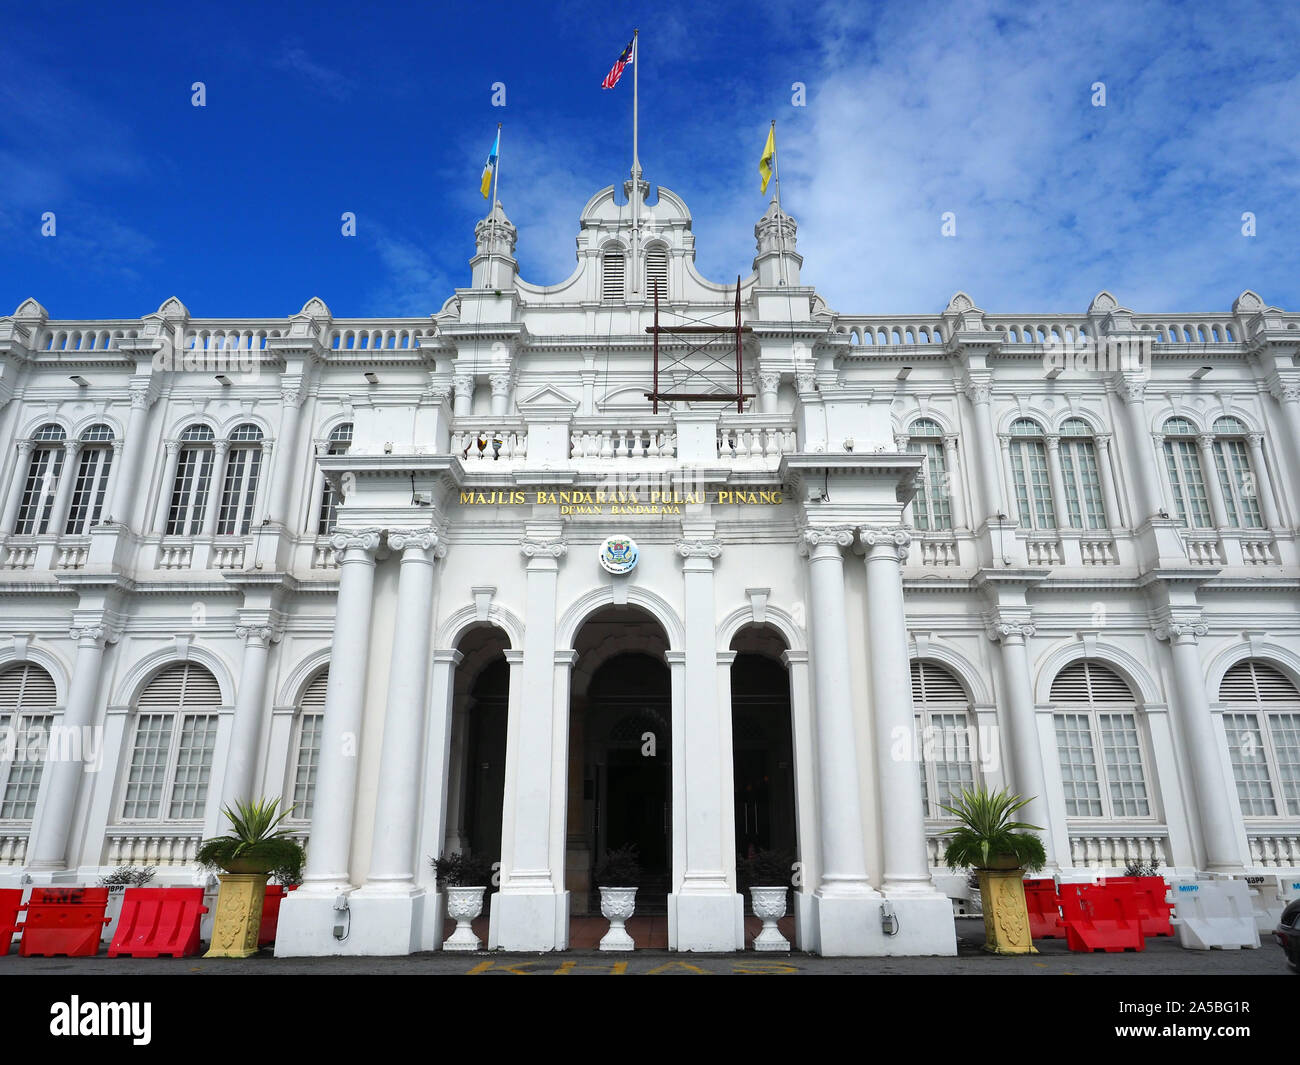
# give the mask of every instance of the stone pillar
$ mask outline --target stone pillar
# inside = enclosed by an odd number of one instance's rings
[[[217,440],[214,444],[214,457],[201,533],[205,538],[210,538],[214,535],[223,494],[225,472],[230,445],[229,441]]]
[[[780,381],[780,373],[772,371],[760,371],[758,375],[759,385],[759,400],[760,412],[764,414],[772,414],[778,412],[778,393]]]
[[[1001,513],[1009,513],[1003,500],[997,469],[998,448],[991,408],[991,388],[988,383],[979,382],[969,384],[964,392],[974,407],[976,451],[980,468],[982,491],[981,505],[972,507],[974,521],[977,526]]]
[[[314,466],[313,488],[306,520],[306,527],[305,531],[314,536],[319,534],[318,523],[326,489],[326,478],[319,468]],[[318,458],[328,454],[328,441],[317,441],[314,445],[314,453]]]
[[[270,643],[279,637],[269,623],[242,620],[236,628],[236,636],[244,641],[244,652],[235,704],[229,753],[222,791],[222,805],[233,808],[236,801],[248,801],[255,798],[254,783],[261,723],[264,715]]]
[[[125,449],[124,442],[121,438],[116,438],[109,443],[110,452],[108,477],[105,489],[105,504],[100,516],[100,523],[106,523],[114,518],[114,512],[110,509],[122,475],[121,466]],[[94,527],[92,523],[93,503],[92,497],[87,513],[86,532]]]
[[[1210,506],[1213,521],[1216,528],[1221,530],[1230,526],[1222,485],[1219,478],[1214,452],[1215,437],[1213,433],[1203,433],[1197,435],[1197,445],[1200,456],[1202,476]]]
[[[1053,497],[1053,512],[1057,530],[1070,527],[1068,501],[1065,490],[1062,466],[1060,456],[1060,435],[1053,434],[1046,437],[1046,445],[1050,485]],[[1085,502],[1080,499],[1081,513],[1081,528],[1083,524],[1082,508]]]
[[[489,380],[491,391],[491,412],[494,417],[502,417],[507,416],[510,385],[510,374],[506,372],[491,373]]]
[[[1274,495],[1270,474],[1263,450],[1263,441],[1264,437],[1262,433],[1249,433],[1246,438],[1250,453],[1257,498],[1264,526],[1271,530],[1281,530],[1281,523]]]
[[[562,869],[551,868],[552,819],[564,813],[553,809],[554,739],[554,687],[558,570],[567,549],[557,525],[528,533],[520,545],[527,562],[525,601],[525,629],[521,663],[511,674],[511,710],[518,708],[517,720],[508,727],[501,864],[501,886],[491,908],[489,942],[491,949],[542,951],[561,949],[567,943],[568,895],[562,884]]]
[[[1109,448],[1112,435],[1103,433],[1093,436],[1104,506],[1106,511],[1107,527],[1112,529],[1124,527],[1126,522],[1118,500]]]
[[[1270,393],[1275,399],[1281,409],[1286,430],[1285,434],[1289,439],[1291,454],[1296,457],[1296,461],[1300,461],[1300,381],[1283,379],[1276,373],[1270,383]]]
[[[38,822],[33,825],[28,852],[28,866],[34,871],[55,871],[67,868],[69,842],[82,780],[88,778],[83,762],[65,758],[48,760],[44,771],[46,779],[42,781],[43,798]],[[71,638],[76,641],[77,649],[66,708],[56,723],[65,730],[74,730],[79,737],[93,724],[96,714],[97,694],[103,671],[104,642],[112,638],[102,624],[74,625],[70,632]]]
[[[1007,484],[1004,512],[1016,523],[1020,523],[1020,516],[1014,465],[1011,455],[1011,436],[1007,434],[998,434],[998,441],[1003,471]],[[1033,508],[1031,499],[1030,507],[1031,513]]]
[[[1190,783],[1199,817],[1203,852],[1207,870],[1214,872],[1240,872],[1244,867],[1244,855],[1240,852],[1229,799],[1229,781],[1225,779],[1220,737],[1209,707],[1198,649],[1198,638],[1207,634],[1208,626],[1200,620],[1177,617],[1162,621],[1155,630],[1156,639],[1169,641],[1173,665],[1174,697],[1181,717],[1182,731],[1191,778]]]
[[[166,455],[163,475],[160,485],[159,495],[151,531],[165,536],[172,495],[174,491],[179,451],[181,447],[180,441],[170,440],[163,443]]]
[[[455,672],[463,656],[455,649],[434,649],[432,653],[433,662],[428,703],[429,722],[424,745],[423,773],[425,804],[420,823],[416,881],[431,886],[434,890],[427,890],[423,908],[423,930],[421,934],[421,950],[439,950],[443,940],[443,898],[436,890],[436,876],[428,860],[443,853],[449,820],[457,819],[463,754],[458,754],[452,740]],[[462,710],[457,716],[462,718],[459,728],[462,736],[465,726]],[[454,851],[461,850],[458,840]]]
[[[15,527],[17,514],[22,498],[29,470],[31,453],[33,449],[33,442],[29,440],[20,440],[17,444],[17,455],[14,471],[14,476],[8,487],[4,505],[3,514],[0,518],[0,534],[8,535],[13,533]]]
[[[116,483],[108,496],[109,504],[107,512],[114,521],[130,527],[134,514],[138,474],[147,443],[144,438],[147,424],[148,390],[132,388],[130,392],[130,412],[123,440],[123,450],[114,462]]]
[[[50,519],[46,532],[58,536],[63,535],[73,489],[76,480],[80,445],[78,441],[68,440],[64,446],[65,453],[58,485],[51,510]]]
[[[280,422],[276,438],[283,444],[279,450],[279,458],[272,470],[272,488],[267,497],[267,516],[272,522],[287,526],[289,522],[289,504],[292,486],[295,480],[293,466],[297,456],[296,444],[303,396],[303,389],[299,388],[282,388],[281,395],[282,405]]]
[[[1144,399],[1145,385],[1138,381],[1124,381],[1119,386],[1119,392],[1123,400],[1128,423],[1127,427],[1135,460],[1134,469],[1138,497],[1134,525],[1141,525],[1157,515],[1164,506],[1160,473],[1156,461],[1155,450],[1151,445],[1151,435],[1147,420]]]
[[[733,767],[724,757],[724,733],[730,737],[730,705],[720,704],[715,626],[714,562],[723,550],[710,524],[696,528],[686,524],[675,548],[683,560],[685,644],[683,705],[674,707],[673,733],[680,733],[682,758],[674,762],[673,773],[682,775],[685,806],[673,827],[683,834],[684,869],[674,871],[674,891],[669,900],[669,942],[675,950],[715,952],[743,949],[743,901],[727,876],[728,854],[734,847],[734,827],[722,804],[734,802]]]
[[[962,491],[960,463],[958,447],[958,435],[954,433],[945,433],[943,439],[946,479],[945,486],[948,494],[953,530],[964,530],[969,529],[964,498]]]
[[[1004,725],[1009,726],[1010,742],[1003,747],[1011,752],[1011,790],[1031,800],[1020,812],[1020,819],[1045,829],[1042,836],[1049,868],[1056,864],[1054,841],[1048,828],[1050,824],[1045,779],[1037,729],[1026,642],[1035,633],[1035,626],[1025,617],[998,615],[989,631],[989,637],[1000,644],[1005,691],[1006,714]]]
[[[452,384],[454,392],[453,413],[455,417],[462,417],[472,415],[472,410],[474,387],[474,377],[469,374],[455,374],[452,379]]]

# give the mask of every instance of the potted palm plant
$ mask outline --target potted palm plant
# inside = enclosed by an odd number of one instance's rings
[[[763,920],[762,928],[753,943],[755,951],[789,951],[790,944],[778,929],[777,922],[786,915],[789,889],[795,859],[792,854],[782,851],[761,849],[738,863],[738,876],[741,886],[749,890],[754,915]]]
[[[222,870],[210,947],[205,957],[248,957],[257,951],[268,874],[275,870],[292,879],[300,879],[305,855],[301,845],[289,837],[290,830],[279,827],[293,810],[278,811],[278,799],[260,799],[247,802],[236,800],[235,809],[223,808],[223,813],[232,825],[232,834],[203,841],[196,856],[197,863],[206,868]]]
[[[610,921],[610,928],[598,945],[601,951],[631,951],[636,945],[624,926],[634,912],[636,894],[641,882],[641,872],[637,849],[633,843],[608,852],[596,868],[594,878],[600,891],[602,915]]]
[[[443,949],[453,951],[477,951],[481,944],[472,929],[472,921],[482,914],[484,893],[493,885],[495,863],[489,858],[457,853],[440,855],[430,861],[435,867],[438,883],[444,886],[447,894],[447,915],[456,921],[456,928],[443,944]]]
[[[978,876],[986,935],[985,950],[1001,954],[1034,953],[1023,883],[1024,872],[1040,870],[1047,860],[1041,839],[1032,832],[1042,831],[1041,827],[1014,820],[1013,815],[1032,800],[1003,790],[995,793],[982,786],[975,789],[963,790],[957,802],[941,807],[959,820],[959,825],[944,831],[949,838],[943,858],[950,869],[973,868]]]

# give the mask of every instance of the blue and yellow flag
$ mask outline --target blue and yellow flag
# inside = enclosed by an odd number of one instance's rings
[[[774,122],[769,130],[769,134],[759,165],[759,169],[762,181],[761,193],[765,194],[769,182],[772,176],[775,153],[774,130]]]
[[[497,168],[499,152],[500,130],[499,126],[494,144],[488,157],[483,170],[481,180],[481,193],[485,199],[489,197],[493,176]]]

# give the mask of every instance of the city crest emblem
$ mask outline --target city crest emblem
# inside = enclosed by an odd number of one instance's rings
[[[623,574],[632,570],[637,564],[639,553],[636,543],[630,537],[617,535],[606,538],[601,545],[598,556],[601,566],[608,572],[615,574]]]

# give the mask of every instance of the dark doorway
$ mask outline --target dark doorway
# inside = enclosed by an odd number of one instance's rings
[[[468,708],[468,733],[465,792],[464,842],[470,854],[497,860],[500,856],[503,805],[509,681],[509,666],[503,656],[484,667],[471,686]]]
[[[744,858],[756,850],[780,851],[797,859],[797,838],[791,712],[788,673],[782,663],[763,653],[737,653],[731,669],[736,847],[738,858]]]

